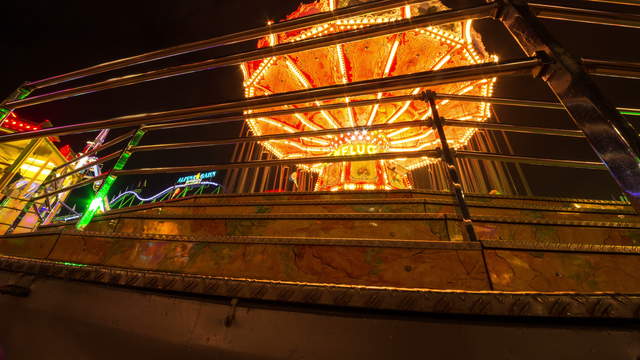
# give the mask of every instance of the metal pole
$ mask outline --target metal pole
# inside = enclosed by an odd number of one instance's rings
[[[640,2],[637,1],[639,0],[585,0],[587,1],[604,3],[622,5],[636,6],[640,6]]]
[[[148,168],[125,170],[116,170],[112,171],[112,175],[122,176],[127,175],[155,174],[162,173],[199,172],[214,169],[255,168],[270,166],[295,165],[303,164],[324,163],[364,161],[386,159],[410,158],[423,157],[439,157],[439,152],[435,150],[419,150],[421,151],[382,153],[368,155],[338,156],[323,156],[304,158],[285,159],[253,161],[238,163],[215,164],[191,166]]]
[[[596,170],[607,170],[606,166],[599,162],[593,162],[569,160],[557,159],[537,158],[521,156],[500,154],[485,152],[473,151],[459,150],[454,152],[457,158],[461,158],[498,161],[527,164],[532,165],[550,166]]]
[[[0,102],[0,125],[1,127],[5,120],[11,112],[11,108],[5,105],[11,101],[23,99],[29,95],[33,91],[23,83],[23,84],[6,98]]]
[[[505,5],[498,17],[527,54],[536,54],[546,56],[553,61],[542,70],[541,77],[554,92],[556,96],[563,104],[579,129],[583,131],[591,146],[606,166],[636,210],[640,211],[640,143],[637,129],[620,114],[616,109],[601,93],[597,86],[586,72],[581,62],[560,45],[548,32],[537,18],[533,15],[526,2],[521,0],[504,0]]]
[[[279,23],[275,23],[267,26],[221,36],[200,41],[193,42],[117,60],[107,62],[61,75],[27,83],[31,88],[41,88],[88,76],[94,75],[143,63],[194,52],[210,49],[215,47],[237,43],[260,38],[272,34],[289,31],[335,21],[368,13],[386,10],[424,1],[425,0],[383,0],[368,2],[353,6],[335,9],[334,11],[315,14]]]
[[[440,117],[435,101],[435,93],[432,91],[426,91],[423,94],[425,100],[429,105],[432,111],[433,120],[432,124],[435,130],[437,131],[441,149],[441,157],[444,165],[447,169],[450,190],[453,194],[458,206],[457,208],[462,218],[462,228],[463,238],[468,241],[478,241],[472,222],[471,215],[465,200],[465,196],[460,181],[459,171],[455,162],[454,156],[448,144],[442,119]]]
[[[432,26],[470,19],[488,17],[492,15],[497,7],[496,3],[484,5],[457,10],[445,11],[416,17],[387,24],[375,25],[366,28],[338,33],[302,41],[285,43],[278,45],[245,52],[241,52],[228,56],[141,73],[128,75],[99,82],[53,92],[31,97],[27,99],[10,101],[5,106],[14,109],[21,108],[76,96],[83,95],[114,88],[142,83],[143,82],[188,74],[195,72],[214,69],[220,67],[240,64],[249,61],[253,61],[286,54],[303,51],[390,34],[411,30],[421,27]]]
[[[594,59],[582,59],[582,62],[586,69],[590,74],[602,76],[617,77],[632,79],[640,79],[640,63],[636,62],[610,61]]]
[[[188,119],[202,118],[217,115],[227,115],[248,110],[254,110],[286,105],[308,103],[337,98],[365,95],[375,93],[438,85],[480,79],[488,77],[527,74],[543,65],[542,61],[536,57],[525,58],[495,63],[488,63],[448,68],[435,71],[427,71],[384,78],[359,81],[346,84],[339,84],[270,95],[258,96],[252,98],[226,103],[154,113],[147,113],[124,116],[106,120],[39,130],[31,132],[0,136],[0,142],[12,141],[44,136],[58,136],[101,129],[126,127]],[[242,119],[253,116],[244,116],[239,119]],[[355,102],[349,105],[354,106]]]
[[[530,3],[529,5],[533,11],[539,18],[543,18],[596,24],[635,28],[640,28],[640,15],[635,14],[587,9],[564,6],[544,4],[534,3]]]
[[[117,161],[100,186],[90,204],[76,224],[76,229],[83,230],[90,222],[93,218],[104,198],[106,198],[110,189],[117,178],[116,172],[123,169],[131,155],[132,155],[131,148],[138,144],[146,132],[146,130],[139,128],[131,138],[119,157]]]

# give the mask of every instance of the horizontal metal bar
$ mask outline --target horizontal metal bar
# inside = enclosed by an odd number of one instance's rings
[[[541,101],[535,101],[518,99],[500,98],[471,95],[445,94],[436,93],[436,99],[446,99],[459,101],[480,102],[484,102],[496,105],[502,105],[515,106],[539,108],[565,110],[565,107],[560,103]],[[621,112],[636,113],[640,113],[640,108],[633,108],[620,107],[616,108]]]
[[[257,142],[282,139],[290,139],[333,135],[337,135],[346,132],[362,130],[373,131],[377,130],[403,128],[420,127],[427,127],[431,126],[431,120],[425,121],[413,121],[385,124],[378,124],[366,126],[347,127],[334,129],[325,129],[313,131],[307,131],[291,133],[282,133],[259,136],[239,138],[234,138],[206,141],[188,142],[164,144],[144,145],[134,147],[130,149],[132,152],[149,151],[202,147],[242,143]]]
[[[637,0],[584,0],[586,1],[604,3],[620,5],[640,6],[640,2]]]
[[[516,99],[500,98],[470,95],[446,94],[436,93],[435,97],[440,100],[443,99],[473,102],[485,102],[498,105],[504,105],[517,106],[552,109],[559,109],[564,110],[564,106],[559,103],[540,101],[535,101]]]
[[[410,30],[417,28],[442,24],[474,18],[487,17],[498,7],[496,3],[458,10],[445,11],[416,17],[387,24],[375,25],[367,28],[333,34],[303,41],[286,43],[256,50],[234,54],[229,56],[142,73],[124,76],[86,85],[8,102],[5,106],[12,109],[16,109],[87,94],[108,89],[137,84],[143,82],[187,74],[199,71],[208,70],[224,66],[237,65],[245,62],[302,51],[394,33]]]
[[[525,58],[495,63],[488,63],[448,68],[435,71],[428,71],[377,79],[366,80],[345,84],[339,84],[270,95],[258,96],[233,102],[154,113],[135,114],[101,121],[50,128],[29,132],[9,134],[0,136],[0,143],[46,136],[57,136],[108,128],[116,128],[181,120],[202,118],[221,114],[228,115],[239,112],[293,104],[309,103],[341,97],[366,95],[380,92],[400,90],[418,87],[425,87],[457,82],[482,79],[488,77],[525,74],[530,74],[533,69],[542,65],[542,61],[536,57]]]
[[[482,129],[524,133],[546,135],[571,137],[584,138],[585,136],[583,132],[579,130],[558,129],[523,126],[499,123],[493,123],[473,121],[452,120],[446,119],[444,121],[444,125],[458,127],[477,128]]]
[[[599,162],[592,162],[568,160],[555,159],[539,158],[511,155],[498,154],[475,151],[456,151],[454,156],[461,158],[497,161],[519,163],[534,165],[550,166],[572,168],[576,168],[598,170],[607,170],[606,166]]]
[[[276,110],[246,114],[240,116],[236,116],[188,121],[176,123],[166,123],[144,126],[143,129],[150,131],[194,126],[207,125],[215,123],[229,122],[262,117],[283,116],[281,115],[299,114],[324,110],[340,109],[350,107],[359,107],[385,103],[410,101],[418,99],[420,95],[403,95],[399,96],[385,97],[378,99],[352,101],[348,103],[344,102],[297,108],[293,107],[288,109]]]
[[[635,79],[640,79],[640,63],[636,62],[611,61],[592,59],[582,59],[582,62],[590,74],[603,76],[616,77]]]
[[[616,12],[588,9],[564,6],[534,3],[529,3],[530,8],[538,17],[557,20],[562,20],[587,23],[634,28],[640,28],[640,15],[636,14]]]
[[[251,29],[236,33],[228,34],[204,40],[193,42],[108,62],[56,76],[26,83],[26,87],[33,88],[41,88],[88,76],[128,67],[134,65],[170,57],[204,50],[219,46],[233,44],[263,37],[277,33],[289,31],[356,16],[368,13],[386,10],[410,4],[422,2],[424,0],[380,0],[343,8],[338,8],[331,12],[325,12],[273,24],[263,27]]]
[[[65,178],[79,172],[87,169],[96,165],[99,165],[103,163],[118,157],[125,150],[122,149],[102,157],[94,161],[83,166],[77,168],[73,170],[55,178],[45,182],[40,186],[44,186],[46,185]]]
[[[345,156],[330,156],[272,160],[264,160],[248,162],[192,166],[172,167],[146,168],[125,170],[113,171],[113,175],[121,176],[128,175],[167,173],[196,172],[204,171],[212,169],[218,169],[251,168],[255,167],[276,166],[321,163],[329,163],[349,161],[350,162],[389,159],[394,159],[424,157],[439,157],[439,150],[424,150],[420,151],[397,153],[383,153],[367,155]]]
[[[119,143],[129,138],[134,134],[136,130],[131,130],[122,135],[115,138],[109,141],[104,143],[96,148],[82,155],[65,163],[54,168],[53,171],[55,171],[67,166],[70,164],[99,152]]]
[[[59,193],[68,191],[88,185],[105,178],[110,175],[108,174],[103,174],[77,183],[60,189],[55,190],[51,192],[43,194],[43,195],[32,198],[33,202]]]

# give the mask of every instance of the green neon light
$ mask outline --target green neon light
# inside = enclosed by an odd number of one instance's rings
[[[72,266],[77,267],[85,267],[89,265],[76,263],[70,262],[56,262],[56,263],[64,265]]]
[[[91,221],[100,207],[104,198],[106,198],[110,189],[118,177],[110,174],[104,181],[95,195],[91,200],[90,204],[76,224],[76,229],[83,230]],[[131,156],[133,154],[129,151],[125,151],[120,156],[113,168],[112,171],[122,170]],[[128,144],[126,150],[138,144],[146,132],[146,130],[138,129],[134,135],[133,135]]]
[[[640,116],[640,112],[628,111],[620,111],[621,114],[625,115]]]
[[[90,203],[89,207],[78,221],[75,227],[80,230],[84,229],[90,222],[95,215],[95,214],[100,207],[102,200],[107,194],[113,184],[118,177],[111,175],[107,177],[97,193],[92,199]]]
[[[19,99],[23,99],[30,95],[30,94],[32,91],[28,89],[20,88],[18,90],[19,95],[16,97]]]

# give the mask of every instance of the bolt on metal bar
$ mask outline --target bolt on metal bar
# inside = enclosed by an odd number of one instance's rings
[[[342,133],[363,130],[372,131],[388,129],[419,127],[429,126],[431,125],[425,125],[425,121],[407,121],[405,122],[378,124],[363,126],[348,127],[333,129],[326,129],[310,131],[306,131],[291,133],[281,133],[250,137],[238,137],[225,139],[206,141],[189,142],[147,145],[136,146],[131,149],[132,152],[164,150],[183,148],[190,148],[223,145],[242,143],[259,142],[272,140],[291,139],[312,137],[332,135],[337,135]]]
[[[433,91],[427,91],[423,93],[424,100],[430,105],[433,120],[431,123],[433,127],[437,132],[441,150],[441,158],[447,170],[450,190],[454,196],[457,204],[456,208],[462,219],[462,230],[463,238],[468,241],[478,241],[473,225],[470,212],[466,202],[460,179],[460,175],[452,152],[447,141],[443,120],[440,116],[437,108]]]
[[[387,91],[392,91],[418,87],[424,87],[457,82],[482,79],[488,77],[529,74],[535,69],[542,66],[543,62],[537,57],[528,58],[448,68],[434,71],[427,71],[384,78],[359,81],[346,84],[339,84],[270,95],[260,96],[226,103],[154,113],[136,114],[87,123],[44,129],[26,133],[11,134],[0,136],[0,143],[44,136],[57,136],[108,128],[116,128],[181,120],[200,118],[223,114],[228,115],[232,113],[293,104],[309,103],[348,96],[351,97]]]
[[[349,161],[349,162],[375,160],[388,159],[397,159],[423,157],[439,157],[439,151],[435,150],[420,150],[422,151],[404,152],[382,153],[366,155],[340,156],[330,156],[271,160],[262,160],[249,162],[218,164],[203,165],[195,166],[169,167],[147,168],[125,170],[113,171],[113,174],[118,176],[163,173],[198,172],[214,169],[221,169],[248,168],[270,166],[295,165],[321,163],[329,163]]]
[[[514,125],[498,123],[492,123],[473,121],[443,119],[443,124],[449,126],[486,129],[487,130],[493,130],[533,134],[572,137],[581,138],[585,137],[584,133],[580,130],[556,129],[525,126]]]
[[[119,156],[124,150],[123,149],[114,152],[96,160],[95,161],[82,166],[72,170],[62,175],[42,183],[42,185],[46,185],[65,178],[72,175],[92,167],[98,165],[102,164]]]
[[[183,121],[176,123],[164,123],[142,126],[145,130],[149,131],[170,129],[184,127],[207,125],[215,123],[238,121],[242,121],[249,119],[263,117],[269,117],[294,114],[299,114],[324,110],[340,109],[350,107],[359,107],[385,103],[411,101],[417,99],[417,95],[403,95],[399,96],[385,97],[379,99],[361,100],[352,101],[348,103],[342,102],[331,104],[316,105],[307,107],[285,109],[243,114],[245,115],[188,121]]]
[[[53,77],[26,83],[29,88],[41,88],[58,84],[72,80],[148,62],[184,54],[201,51],[215,47],[237,43],[260,38],[273,34],[299,29],[369,13],[387,10],[410,4],[422,2],[424,0],[382,0],[373,1],[353,6],[335,9],[331,12],[324,12],[265,26],[203,40],[145,53],[130,57],[107,62]]]
[[[619,77],[633,79],[640,79],[640,63],[636,62],[612,61],[593,59],[586,59],[582,58],[582,63],[590,74],[602,76]]]
[[[596,170],[607,170],[607,167],[603,164],[599,162],[593,162],[557,159],[539,158],[511,155],[499,154],[475,151],[458,150],[454,152],[457,158],[462,158],[508,162],[519,163],[533,165],[549,166]]]
[[[635,14],[607,11],[580,8],[565,6],[536,3],[528,3],[532,10],[539,18],[544,18],[556,20],[562,20],[587,23],[623,27],[640,28],[640,14]]]
[[[348,42],[355,41],[388,34],[401,32],[417,28],[465,20],[470,18],[489,17],[495,10],[498,4],[493,3],[464,9],[445,11],[416,17],[387,24],[375,25],[367,28],[333,34],[317,38],[302,41],[286,43],[270,47],[234,54],[229,56],[142,73],[128,75],[99,82],[31,97],[26,99],[9,101],[6,105],[14,109],[21,108],[109,89],[136,84],[143,82],[187,74],[199,71],[208,70],[224,66],[237,65],[244,62],[258,60],[270,57],[308,50]]]

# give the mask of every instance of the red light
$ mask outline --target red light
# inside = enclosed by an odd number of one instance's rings
[[[29,129],[32,127],[28,125],[27,124],[26,128]]]
[[[10,122],[13,124],[16,124],[16,122],[14,121]]]

